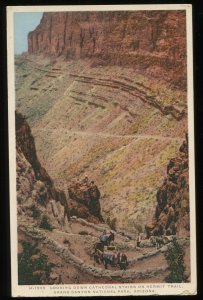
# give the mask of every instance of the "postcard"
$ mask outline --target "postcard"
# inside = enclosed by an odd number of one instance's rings
[[[44,297],[55,296],[181,295],[193,295],[197,294],[196,262],[194,136],[192,27],[192,5],[122,5],[48,6],[7,6],[9,148],[12,296]]]

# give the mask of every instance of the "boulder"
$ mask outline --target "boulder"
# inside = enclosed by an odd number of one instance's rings
[[[100,192],[97,186],[94,184],[88,182],[80,181],[82,182],[78,181],[76,183],[69,187],[68,191],[69,193],[69,197],[68,204],[69,208],[70,216],[75,216],[79,218],[85,219],[89,222],[96,223],[96,224],[105,222],[104,221],[101,213],[100,200],[99,202],[100,196]]]

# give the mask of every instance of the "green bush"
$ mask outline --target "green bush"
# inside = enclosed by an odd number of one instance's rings
[[[52,227],[49,222],[47,215],[43,215],[42,219],[40,223],[39,227],[47,230],[52,231],[53,228]]]
[[[183,248],[178,242],[176,239],[174,239],[171,246],[169,246],[168,250],[165,254],[165,257],[168,263],[170,273],[166,278],[166,282],[171,283],[179,283],[184,282],[186,281],[186,277],[184,274],[185,269],[184,264],[184,253],[185,255]]]
[[[19,254],[18,255],[18,281],[19,285],[30,285],[41,284],[41,278],[39,274],[35,275],[34,272],[39,271],[43,271],[45,275],[46,278],[49,278],[50,273],[53,266],[52,264],[48,263],[48,261],[47,256],[41,253],[39,253],[39,250],[35,248],[37,247],[32,245],[26,241],[23,241],[22,244],[23,248],[23,252]],[[36,254],[36,259],[32,260],[31,257]]]

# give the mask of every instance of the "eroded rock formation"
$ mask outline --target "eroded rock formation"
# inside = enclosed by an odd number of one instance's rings
[[[82,182],[78,182],[73,185],[69,187],[69,195],[70,197],[69,202],[70,214],[82,218],[86,219],[90,222],[97,223],[101,222],[103,223],[104,221],[101,215],[101,209],[99,200],[100,198],[100,192],[98,188],[94,183],[95,182],[89,182],[89,180],[85,178]]]
[[[29,126],[26,120],[20,113],[16,112],[16,146],[17,150],[16,153],[17,181],[17,197],[18,211],[19,215],[24,214],[34,218],[39,218],[39,225],[43,222],[49,223],[51,227],[66,226],[68,221],[70,220],[70,215],[77,215],[93,222],[98,223],[103,220],[100,214],[99,194],[99,190],[93,187],[93,189],[89,190],[89,199],[88,206],[84,203],[76,204],[74,200],[70,201],[70,208],[64,192],[56,188],[51,178],[46,171],[41,165],[37,157],[34,140]]]
[[[186,20],[185,11],[105,11],[101,12],[68,12],[44,13],[40,23],[37,28],[28,34],[28,52],[33,54],[40,53],[52,55],[57,57],[62,56],[68,59],[77,59],[92,58],[92,66],[103,65],[111,65],[130,66],[140,70],[154,77],[158,77],[170,82],[175,86],[181,88],[186,88]]]
[[[164,181],[162,185],[157,192],[157,204],[155,213],[154,218],[151,223],[146,225],[146,229],[148,236],[153,235],[174,234],[178,234],[182,236],[188,236],[190,231],[189,200],[189,184],[188,161],[188,139],[186,134],[186,138],[181,146],[179,150],[179,155],[171,159],[167,167],[167,176]]]
[[[20,156],[24,156],[24,162],[26,159],[29,165],[30,163],[30,170],[29,174],[26,173],[28,180],[30,177],[30,183],[33,179],[41,183],[37,184],[43,186],[44,194],[41,198],[43,198],[46,203],[46,199],[54,199],[61,202],[61,204],[64,204],[66,198],[64,192],[56,189],[53,182],[51,178],[46,171],[41,165],[37,157],[34,139],[32,135],[31,130],[27,122],[20,112],[16,112],[16,136],[17,158],[17,175],[21,175],[22,173],[26,171],[26,167],[22,164],[24,163],[18,159]],[[46,189],[46,196],[45,194]]]

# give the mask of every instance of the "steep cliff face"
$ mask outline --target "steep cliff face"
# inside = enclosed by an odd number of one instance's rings
[[[55,227],[62,226],[66,228],[71,215],[75,215],[79,217],[82,217],[95,223],[98,223],[103,220],[100,211],[99,197],[94,198],[94,192],[89,194],[89,200],[95,201],[93,205],[84,203],[78,203],[80,199],[70,200],[69,206],[68,204],[65,193],[55,187],[53,181],[46,171],[41,165],[37,157],[34,139],[29,126],[26,120],[20,113],[16,112],[16,146],[17,150],[16,154],[17,180],[17,197],[18,211],[19,215],[23,214],[38,219],[39,226],[46,219],[50,226]]]
[[[63,56],[68,59],[73,59],[94,58],[93,65],[109,65],[132,66],[154,77],[159,77],[171,82],[175,87],[186,88],[186,46],[185,11],[121,11],[107,12],[103,12],[74,12],[44,13],[41,21],[38,27],[28,35],[28,52],[31,54],[41,53],[46,54],[51,54],[55,56]]]
[[[188,162],[188,140],[186,134],[186,139],[181,146],[179,150],[179,155],[171,159],[167,167],[167,176],[164,181],[164,182],[157,192],[157,204],[155,213],[154,218],[151,224],[147,224],[146,228],[148,235],[153,234],[153,235],[172,234],[178,234],[181,236],[185,236],[189,235],[190,231],[190,218],[189,214],[190,210],[189,205],[189,185]]]
[[[60,201],[63,205],[66,201],[65,200],[66,198],[64,192],[57,190],[54,185],[52,180],[46,171],[41,165],[37,157],[34,139],[32,135],[31,130],[28,124],[25,119],[20,113],[16,112],[16,141],[17,153],[23,155],[32,169],[32,172],[31,172],[35,179],[42,182],[46,188],[47,192],[47,199],[50,198],[57,200],[55,201]],[[21,170],[20,166],[19,168],[19,172]],[[19,162],[18,166],[21,165]]]

